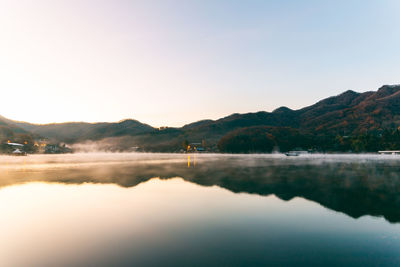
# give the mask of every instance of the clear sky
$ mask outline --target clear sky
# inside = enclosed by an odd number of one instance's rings
[[[222,0],[141,1],[113,0],[46,0],[0,0],[0,114],[13,119],[39,123],[71,121],[116,121],[126,118],[133,118],[155,126],[180,126],[186,123],[207,118],[215,119],[237,112],[270,111],[282,105],[295,109],[309,105],[321,99],[349,89],[362,92],[376,89],[383,84],[400,84],[400,0],[303,0],[259,0],[226,1]]]

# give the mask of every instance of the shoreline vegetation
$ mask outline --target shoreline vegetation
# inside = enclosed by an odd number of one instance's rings
[[[173,153],[238,153],[242,154],[265,153],[286,153],[290,151],[306,151],[310,153],[378,153],[378,151],[389,151],[400,150],[400,130],[387,130],[376,133],[370,133],[353,136],[343,136],[339,135],[333,136],[305,134],[288,127],[278,127],[257,126],[243,128],[230,132],[222,137],[216,145],[212,144],[208,145],[206,141],[196,143],[192,143],[185,139],[180,145],[174,143],[169,146],[162,149],[146,144],[142,147],[138,146],[134,146],[128,142],[123,141],[125,137],[118,139],[108,139],[96,141],[89,141],[77,144],[53,143],[49,140],[42,139],[37,141],[24,135],[12,140],[3,141],[0,146],[0,154],[6,154],[13,155],[15,151],[20,151],[26,154],[59,154],[81,152],[150,152]]]

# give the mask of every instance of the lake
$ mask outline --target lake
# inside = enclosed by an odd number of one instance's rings
[[[302,155],[296,158],[279,155],[154,154],[139,153],[122,154],[103,154],[40,155],[21,157],[0,156],[0,266],[312,266],[400,266],[400,156],[356,155]]]

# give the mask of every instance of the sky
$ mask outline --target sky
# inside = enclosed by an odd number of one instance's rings
[[[400,0],[306,0],[302,1],[292,0],[196,0],[141,0],[34,0],[0,0],[0,114],[11,119],[39,123],[74,121],[118,121],[129,117],[154,126],[179,126],[202,119],[216,119],[236,113],[271,111],[281,106],[297,109],[350,89],[360,92],[376,90],[383,84],[400,84]]]

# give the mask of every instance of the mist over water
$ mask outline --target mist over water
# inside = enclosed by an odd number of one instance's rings
[[[204,154],[104,153],[84,153],[64,155],[37,155],[25,157],[0,156],[0,211],[2,215],[0,222],[0,233],[3,241],[0,245],[0,266],[204,266],[327,265],[392,266],[400,263],[400,157],[375,155],[302,155],[298,157],[289,157],[279,154],[237,155]]]

